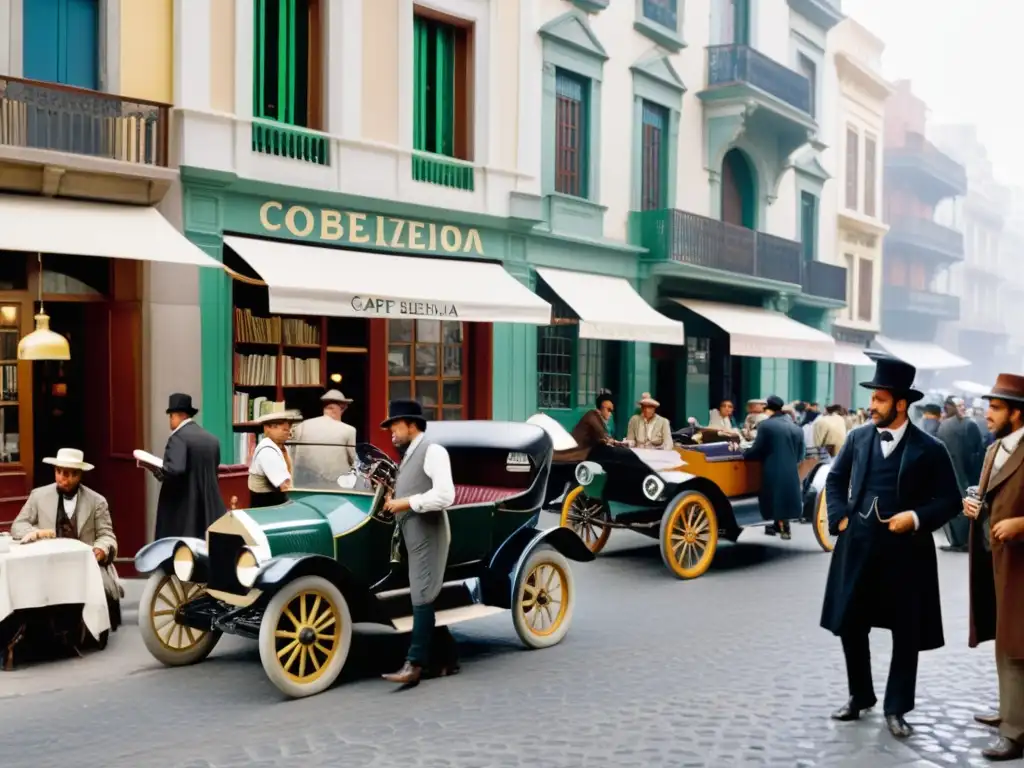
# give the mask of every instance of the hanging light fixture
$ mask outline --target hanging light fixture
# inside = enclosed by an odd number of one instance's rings
[[[51,330],[49,326],[50,318],[45,312],[42,299],[43,291],[43,276],[41,254],[38,254],[39,269],[38,288],[39,312],[34,316],[35,324],[35,330],[22,338],[18,345],[18,360],[70,360],[70,349],[68,341],[65,337]]]

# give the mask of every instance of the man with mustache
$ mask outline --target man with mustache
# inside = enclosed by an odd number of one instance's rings
[[[1000,374],[991,393],[985,396],[989,403],[986,420],[989,431],[996,439],[987,451],[976,498],[970,496],[963,501],[964,514],[971,519],[970,543],[971,647],[994,639],[1000,710],[998,714],[974,716],[978,722],[998,729],[1001,737],[981,754],[991,761],[1008,761],[1024,758],[1024,449],[1021,444],[1024,433],[1024,376]]]
[[[940,442],[909,422],[908,407],[924,395],[912,387],[917,369],[899,359],[869,352],[876,361],[875,377],[861,386],[873,390],[870,409],[872,428],[851,430],[825,481],[829,531],[838,538],[830,566],[820,625],[841,638],[847,670],[849,694],[847,703],[831,715],[837,721],[853,721],[877,703],[871,675],[869,636],[871,628],[886,628],[892,632],[893,650],[884,701],[885,722],[893,737],[906,738],[913,732],[905,717],[914,707],[919,652],[944,646],[937,561],[932,533],[958,514],[961,505],[956,476],[948,453]]]

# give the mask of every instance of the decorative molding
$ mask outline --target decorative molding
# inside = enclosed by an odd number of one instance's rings
[[[673,66],[667,54],[662,53],[655,50],[635,62],[631,67],[634,77],[634,89],[636,89],[636,77],[651,81],[658,89],[666,89],[675,96],[661,97],[664,101],[656,97],[643,97],[673,108],[681,108],[681,100],[687,89],[682,79]]]
[[[635,0],[635,12],[634,29],[651,40],[658,45],[673,53],[677,53],[686,47],[681,31],[685,14],[685,0],[679,0],[677,10],[677,24],[676,29],[672,29],[650,19],[645,16],[643,6],[643,0]]]
[[[586,16],[582,11],[574,10],[566,13],[545,24],[538,30],[538,34],[545,40],[566,46],[576,51],[597,59],[603,62],[609,59],[609,55],[597,36],[590,27]]]
[[[585,12],[595,14],[607,8],[610,0],[570,0],[576,7]]]

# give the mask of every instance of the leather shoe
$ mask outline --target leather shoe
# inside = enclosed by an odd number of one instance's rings
[[[862,712],[874,706],[877,701],[873,701],[869,704],[865,706],[861,706],[856,703],[851,696],[845,705],[831,714],[831,719],[843,722],[855,721],[859,719]]]
[[[413,664],[407,660],[397,672],[382,675],[383,679],[396,684],[405,685],[413,685],[419,682],[422,676],[422,667]]]
[[[974,714],[974,720],[978,723],[989,727],[996,728],[1000,727],[1002,720],[998,714]]]
[[[1024,746],[1017,742],[1007,737],[1000,737],[991,747],[987,748],[982,751],[982,756],[991,761],[1005,761],[1021,759],[1024,755]]]
[[[912,727],[906,722],[902,715],[885,715],[885,721],[888,729],[893,736],[898,739],[903,739],[912,735],[913,731]]]

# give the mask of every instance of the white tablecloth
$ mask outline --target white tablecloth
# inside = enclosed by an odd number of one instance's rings
[[[22,545],[12,541],[9,552],[0,552],[0,622],[14,611],[67,604],[83,604],[83,621],[92,635],[98,639],[101,633],[111,629],[101,571],[91,547],[77,540],[69,539],[50,539]]]

